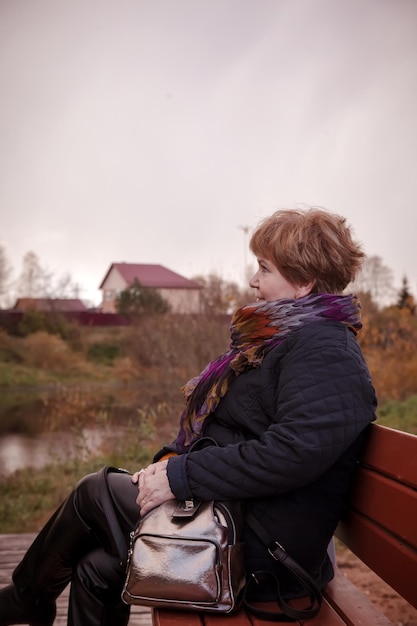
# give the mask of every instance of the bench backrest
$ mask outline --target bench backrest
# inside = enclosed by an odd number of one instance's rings
[[[412,605],[417,608],[417,436],[378,425],[372,425],[354,482],[348,512],[339,525],[336,534],[346,546]]]

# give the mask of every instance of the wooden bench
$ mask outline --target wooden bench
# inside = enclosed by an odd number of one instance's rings
[[[417,436],[372,424],[369,438],[365,447],[355,480],[348,512],[337,528],[336,536],[373,571],[413,606],[417,608]],[[322,608],[317,617],[305,623],[317,626],[387,626],[393,624],[375,605],[336,568],[335,577],[325,590]],[[234,615],[226,616],[152,609],[153,626],[272,626],[275,622],[261,621],[242,610]]]

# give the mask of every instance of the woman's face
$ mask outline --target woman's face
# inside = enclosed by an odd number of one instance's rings
[[[303,287],[294,285],[284,278],[275,265],[269,260],[258,257],[258,270],[250,280],[249,285],[256,290],[256,295],[257,301],[265,301],[269,302],[285,298],[293,299],[305,296],[312,290],[310,285]]]

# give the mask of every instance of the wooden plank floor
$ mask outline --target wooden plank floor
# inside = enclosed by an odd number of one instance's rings
[[[0,588],[10,583],[11,578],[11,574],[35,536],[32,534],[5,534],[0,536]],[[150,609],[143,607],[133,607],[131,613],[129,626],[151,626],[151,616]],[[55,622],[55,626],[66,626],[66,619],[69,588],[67,588],[57,601],[57,616]]]

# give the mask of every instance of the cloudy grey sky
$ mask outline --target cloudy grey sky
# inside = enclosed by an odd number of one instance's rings
[[[394,271],[398,288],[405,273],[415,294],[417,290],[417,0],[59,0],[0,0],[0,241],[17,278],[23,257],[30,249],[56,277],[68,272],[82,286],[81,297],[100,303],[99,285],[112,262],[160,263],[188,277],[215,272],[228,279],[241,279],[244,273],[246,236],[241,227],[252,226],[277,208],[316,204],[347,216],[369,255],[377,255]]]

